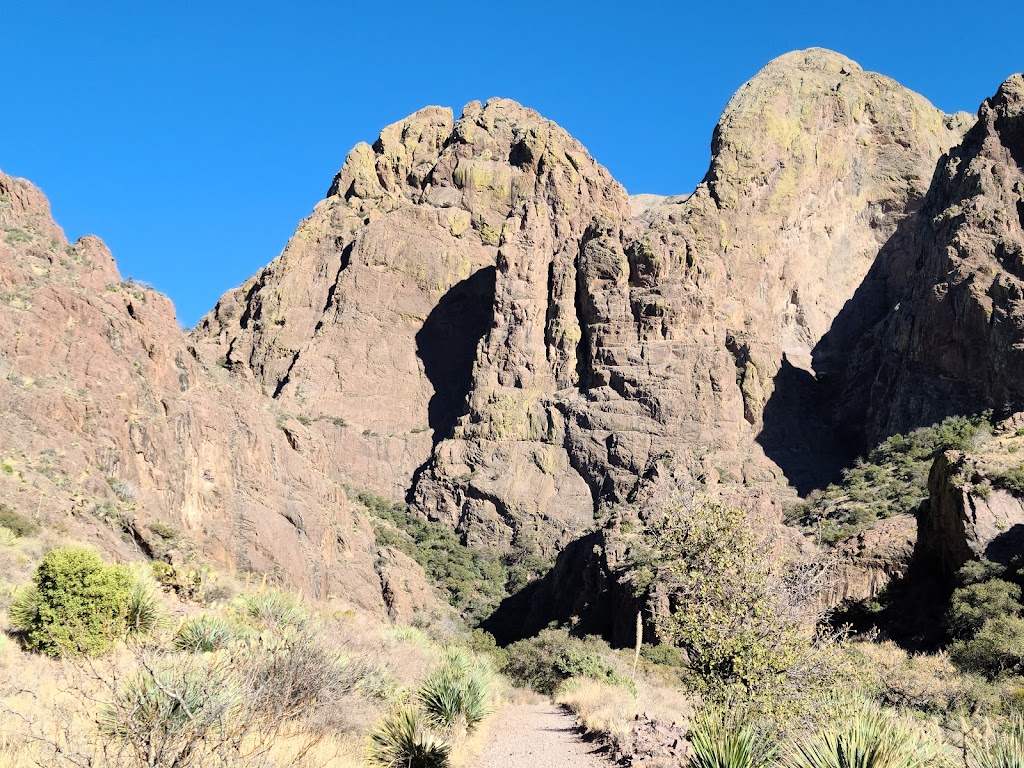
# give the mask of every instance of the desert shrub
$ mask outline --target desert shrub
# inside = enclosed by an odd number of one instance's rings
[[[0,528],[5,528],[9,530],[18,537],[31,536],[38,532],[40,526],[33,520],[4,505],[0,505]]]
[[[988,620],[1006,615],[1014,615],[1022,611],[1021,598],[1021,589],[1018,585],[999,579],[992,579],[958,588],[952,595],[947,615],[947,624],[953,637],[966,638],[975,635]]]
[[[211,652],[224,649],[239,637],[241,630],[236,624],[229,619],[211,614],[200,614],[186,620],[177,631],[172,641],[172,645],[176,650],[196,652]]]
[[[652,532],[660,563],[659,579],[669,591],[672,607],[671,613],[657,617],[659,637],[688,651],[691,667],[711,686],[738,685],[750,691],[780,677],[793,665],[800,642],[794,625],[780,614],[778,600],[780,585],[760,547],[746,511],[714,502],[698,500],[671,504]]]
[[[100,712],[99,727],[110,741],[110,751],[133,757],[138,765],[183,768],[200,765],[209,756],[225,757],[233,751],[235,732],[231,724],[243,707],[242,696],[237,682],[223,663],[216,659],[208,664],[166,664],[159,670],[144,664],[143,669],[115,684],[110,703]]]
[[[105,564],[96,552],[83,549],[57,549],[49,553],[40,564],[33,577],[34,586],[20,592],[11,611],[12,623],[22,634],[26,647],[48,655],[80,654],[95,655],[108,651],[116,641],[131,631],[133,593],[135,582],[130,572],[122,566]]]
[[[15,545],[19,537],[12,531],[5,527],[0,527],[0,547],[10,547]]]
[[[1008,491],[1015,496],[1020,496],[1024,495],[1024,464],[1008,469],[1003,472],[992,477],[991,480],[994,487],[1000,488]]]
[[[386,718],[370,735],[371,743],[369,756],[372,763],[387,768],[446,768],[449,764],[450,746],[430,733],[421,723],[415,710],[408,708],[396,711]]]
[[[928,734],[869,705],[863,705],[846,723],[799,739],[784,760],[784,768],[936,768],[948,764],[942,745]]]
[[[981,737],[969,741],[967,751],[967,768],[1022,768],[1024,764],[1024,716],[1016,715],[1010,720],[1005,729],[994,729],[990,727]]]
[[[417,699],[427,719],[434,727],[452,730],[463,724],[468,731],[473,729],[490,713],[490,689],[493,675],[486,664],[464,652],[454,651],[446,654],[441,666],[422,683],[417,694]]]
[[[690,739],[693,753],[688,764],[689,768],[769,768],[775,764],[776,745],[753,725],[734,714],[727,714],[723,709],[709,708],[699,713],[693,723]]]
[[[505,595],[510,578],[509,568],[494,554],[486,550],[466,548],[453,531],[438,523],[431,522],[410,511],[407,505],[393,503],[369,493],[361,492],[354,497],[366,507],[372,517],[378,545],[397,549],[412,558],[423,568],[429,579],[443,591],[450,603],[472,622],[480,620],[490,613]]]
[[[929,470],[936,455],[947,450],[969,450],[991,430],[987,415],[972,417],[950,417],[935,425],[918,429],[906,435],[893,435],[844,472],[842,481],[810,495],[805,503],[792,506],[786,513],[786,523],[800,526],[808,533],[818,536],[823,543],[832,545],[872,525],[875,521],[896,515],[913,513],[928,494],[927,481]]]
[[[944,718],[955,717],[956,713],[996,711],[1003,707],[1003,697],[999,691],[978,676],[966,674],[955,665],[946,653],[910,655],[891,641],[879,642],[861,642],[853,644],[854,664],[865,676],[863,686],[878,703],[901,710],[911,710],[930,716]]]
[[[536,637],[516,642],[507,647],[508,661],[503,670],[516,685],[530,687],[541,694],[552,694],[562,681],[575,677],[585,677],[629,686],[629,681],[617,672],[615,668],[604,659],[603,654],[609,652],[608,646],[599,640],[592,638],[583,639],[571,637],[566,629],[549,629],[541,631]]]
[[[1017,673],[1024,672],[1024,618],[1014,615],[1004,615],[988,619],[972,638],[955,642],[949,648],[950,657],[956,665],[967,671],[982,674],[992,679],[1006,673]]]

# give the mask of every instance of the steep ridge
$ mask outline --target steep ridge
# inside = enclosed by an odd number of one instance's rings
[[[956,414],[979,413],[988,408],[1007,413],[1020,409],[1024,398],[1024,134],[1024,77],[1015,74],[981,105],[976,123],[963,142],[940,161],[921,213],[894,246],[884,249],[866,282],[835,323],[846,339],[824,339],[821,356],[831,356],[845,385],[838,407],[840,424],[862,427],[869,442]],[[850,354],[834,354],[845,346]]]
[[[909,90],[832,52],[814,49],[777,58],[736,94],[714,132],[712,165],[704,182],[689,197],[632,199],[566,132],[531,111],[504,100],[469,104],[457,122],[446,109],[428,108],[384,130],[375,145],[354,148],[326,198],[302,224],[278,261],[220,301],[193,336],[207,360],[222,355],[233,372],[254,379],[281,404],[311,422],[298,447],[322,471],[393,495],[406,494],[428,515],[458,528],[470,544],[553,554],[592,527],[596,506],[629,499],[639,480],[670,456],[677,470],[777,516],[775,501],[789,479],[800,482],[808,472],[807,451],[835,451],[826,431],[795,416],[817,408],[811,352],[867,273],[875,255],[920,200],[939,156],[960,139],[969,122],[964,116],[947,117]]]
[[[423,607],[424,596],[391,605],[384,598],[398,583],[415,578],[416,566],[394,553],[377,549],[371,524],[350,504],[342,486],[313,468],[291,444],[302,425],[287,420],[247,382],[199,361],[194,346],[183,336],[170,301],[152,289],[122,277],[104,243],[91,235],[71,245],[52,219],[46,198],[27,182],[0,174],[0,390],[6,417],[0,441],[0,503],[126,557],[155,551],[160,538],[153,530],[177,530],[220,567],[287,584],[314,597],[342,596],[381,615]],[[172,564],[187,567],[187,547],[169,552]]]

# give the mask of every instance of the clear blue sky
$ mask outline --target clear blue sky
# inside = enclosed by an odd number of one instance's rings
[[[770,59],[789,50],[817,46],[835,49],[925,95],[944,111],[972,110],[1010,74],[1024,69],[1024,2],[812,2],[790,3],[587,2],[368,2],[334,1],[72,2],[0,0],[0,170],[32,180],[49,195],[56,217],[71,238],[95,232],[111,246],[124,274],[151,283],[174,299],[182,325],[191,326],[218,298],[276,256],[299,221],[324,194],[349,149],[359,140],[374,141],[380,128],[429,103],[461,108],[467,101],[505,95],[534,108],[572,132],[632,192],[690,192],[707,168],[711,131],[731,93]]]

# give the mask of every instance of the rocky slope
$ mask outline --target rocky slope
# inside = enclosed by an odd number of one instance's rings
[[[327,197],[300,227],[280,258],[242,287],[226,295],[195,331],[196,345],[311,422],[298,441],[300,451],[327,474],[412,498],[422,511],[459,529],[469,543],[553,554],[593,526],[595,507],[629,498],[639,480],[668,455],[688,475],[770,510],[786,479],[803,479],[808,446],[828,454],[834,446],[793,414],[809,410],[803,392],[813,380],[811,351],[864,278],[876,254],[924,194],[937,158],[960,139],[970,120],[944,115],[917,95],[831,51],[811,49],[774,60],[735,95],[714,134],[712,165],[704,182],[689,197],[633,199],[563,130],[531,111],[504,100],[469,104],[455,122],[448,111],[430,107],[384,130],[375,145],[354,148]]]
[[[372,529],[336,481],[313,468],[292,445],[291,423],[278,407],[222,368],[203,364],[178,325],[171,301],[146,286],[123,280],[108,249],[94,236],[69,244],[51,217],[46,198],[27,182],[0,174],[0,393],[6,415],[0,439],[0,502],[48,525],[127,556],[158,553],[185,569],[194,546],[224,569],[286,583],[314,597],[342,596],[374,612],[410,615],[434,599],[418,588],[395,588],[416,578],[417,568],[398,553],[377,550]],[[401,591],[401,600],[385,600],[388,594]]]

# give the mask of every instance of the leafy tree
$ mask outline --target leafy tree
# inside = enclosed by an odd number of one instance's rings
[[[957,589],[952,596],[947,616],[947,623],[952,634],[957,637],[970,637],[979,631],[988,620],[999,616],[1016,614],[1021,611],[1021,589],[1018,585],[996,578]]]
[[[698,502],[672,504],[654,530],[653,538],[660,562],[659,580],[668,587],[673,608],[667,616],[658,616],[658,632],[662,639],[681,647],[688,653],[691,667],[710,684],[740,684],[751,692],[780,677],[795,662],[800,644],[796,626],[782,616],[777,603],[779,583],[744,510],[714,502]]]

